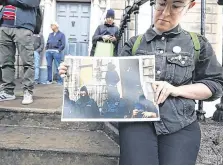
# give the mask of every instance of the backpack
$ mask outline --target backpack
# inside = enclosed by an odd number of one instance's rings
[[[34,30],[34,34],[39,34],[41,30],[43,18],[43,15],[41,10],[40,7],[37,7],[36,10],[36,25]]]
[[[195,62],[199,59],[200,51],[200,43],[198,37],[198,35],[197,34],[193,32],[189,32],[190,35],[192,39],[194,47],[195,53],[195,58],[194,56]],[[136,40],[133,46],[132,51],[132,55],[134,56],[136,52],[136,51],[138,48],[140,44],[141,40],[143,36],[144,35],[139,35]]]

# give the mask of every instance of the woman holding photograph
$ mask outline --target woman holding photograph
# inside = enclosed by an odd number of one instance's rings
[[[190,33],[182,29],[179,24],[185,14],[195,5],[195,1],[191,0],[156,0],[154,7],[154,24],[143,35],[135,55],[155,55],[156,60],[155,75],[156,80],[153,84],[153,88],[155,92],[155,101],[159,106],[160,116],[161,120],[156,122],[119,123],[120,151],[120,160],[119,164],[137,165],[141,164],[152,165],[162,164],[169,165],[182,164],[184,165],[195,164],[200,145],[201,133],[196,114],[195,107],[195,100],[213,101],[222,96],[223,76],[223,71],[221,66],[218,62],[211,45],[205,37],[199,35],[200,51],[199,57],[195,62],[195,51],[193,41]],[[121,52],[121,56],[132,56],[132,50],[138,36],[131,38],[125,45]]]
[[[204,36],[198,35],[200,45],[199,56],[196,61],[196,54],[199,51],[194,49],[194,43],[190,33],[181,28],[180,23],[183,17],[195,4],[195,0],[156,0],[154,7],[154,24],[143,35],[140,43],[135,55],[155,55],[156,60],[155,75],[156,80],[153,84],[153,88],[155,92],[155,102],[159,105],[160,121],[154,122],[131,122],[119,123],[120,151],[120,165],[139,165],[143,164],[148,165],[176,165],[195,165],[200,146],[201,134],[200,128],[197,119],[195,108],[195,100],[213,101],[222,96],[223,78],[223,71],[221,66],[217,60],[215,54],[211,45]],[[132,56],[132,51],[134,44],[138,37],[131,38],[125,45],[120,56]],[[60,72],[62,74],[66,72],[66,67],[62,64]]]

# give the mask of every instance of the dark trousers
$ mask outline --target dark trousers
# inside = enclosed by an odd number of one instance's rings
[[[201,133],[199,125],[197,121],[177,132],[167,135],[161,135],[157,136],[152,122],[134,123],[119,123],[120,151],[120,159],[119,164],[122,165],[183,165],[195,165],[198,153],[200,146]]]

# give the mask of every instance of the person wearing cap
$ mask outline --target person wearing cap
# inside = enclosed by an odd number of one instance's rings
[[[53,32],[49,34],[49,36],[46,45],[46,54],[45,52],[47,63],[47,70],[48,74],[47,79],[47,84],[52,84],[53,79],[52,74],[52,66],[54,60],[55,67],[56,69],[57,83],[60,85],[64,84],[62,79],[58,73],[58,69],[60,62],[61,64],[62,56],[62,51],[64,50],[65,46],[65,35],[59,30],[59,26],[57,22],[53,22],[52,24],[51,22],[51,28]]]
[[[118,27],[114,24],[115,13],[113,9],[109,9],[108,11],[107,9],[106,19],[104,24],[98,26],[92,38],[92,47],[91,51],[90,56],[94,56],[95,50],[97,43],[97,41],[111,41],[114,45],[114,56],[118,55],[117,54],[117,48],[118,48],[117,44],[117,39],[119,31]]]
[[[74,108],[73,112],[76,116],[76,118],[100,118],[100,114],[99,109],[97,103],[93,100],[95,99],[90,98],[88,91],[86,86],[84,86],[80,88],[80,98],[76,101],[75,106],[75,110]]]
[[[5,101],[14,100],[16,97],[14,93],[15,86],[15,65],[14,67],[16,50],[17,48],[19,56],[21,58],[24,69],[24,73],[22,82],[23,86],[23,97],[22,104],[29,104],[33,103],[34,76],[34,48],[33,44],[32,39],[33,34],[36,27],[36,10],[40,4],[40,0],[0,0],[0,60],[0,64],[2,72],[3,89],[0,93],[0,102]]]

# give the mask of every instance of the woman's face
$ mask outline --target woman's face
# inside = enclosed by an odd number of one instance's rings
[[[155,7],[154,14],[154,25],[156,28],[158,30],[162,32],[168,31],[172,29],[177,26],[180,22],[182,18],[190,8],[192,8],[195,4],[195,2],[191,2],[191,0],[156,0],[155,2],[154,9]]]

